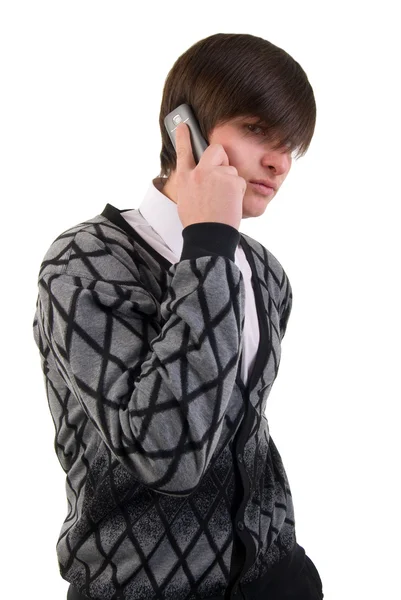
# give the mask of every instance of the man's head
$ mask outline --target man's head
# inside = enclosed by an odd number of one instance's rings
[[[222,143],[228,155],[229,161],[248,182],[266,179],[276,183],[278,189],[290,170],[293,155],[296,159],[304,155],[309,147],[315,128],[316,108],[313,90],[303,69],[289,54],[266,40],[252,35],[219,33],[200,40],[179,57],[168,74],[164,87],[159,119],[162,141],[160,177],[170,177],[166,187],[173,180],[176,166],[176,153],[164,125],[164,117],[180,104],[186,103],[190,105],[197,119],[202,135],[210,143]],[[244,217],[260,215],[269,199],[257,193],[252,185],[248,185],[244,200],[251,195],[253,199],[247,215],[244,205]],[[262,203],[258,209],[258,198]]]

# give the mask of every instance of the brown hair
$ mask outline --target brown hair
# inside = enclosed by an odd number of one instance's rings
[[[197,118],[202,135],[206,139],[215,126],[223,124],[238,116],[258,117],[259,121],[254,124],[266,128],[274,150],[286,145],[286,150],[297,151],[295,158],[303,157],[310,144],[314,132],[316,116],[316,107],[313,90],[303,69],[288,53],[266,40],[249,34],[218,33],[198,41],[176,60],[165,81],[159,119],[162,141],[162,147],[160,155],[161,169],[159,176],[166,177],[176,168],[176,154],[164,124],[164,117],[182,103],[189,103]]]

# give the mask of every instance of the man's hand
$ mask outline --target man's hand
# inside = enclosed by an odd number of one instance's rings
[[[184,228],[193,223],[208,222],[220,222],[230,225],[238,230],[242,217],[242,204],[247,185],[245,179],[239,176],[236,168],[229,165],[229,160],[222,144],[212,144],[207,147],[197,165],[194,160],[190,137],[189,127],[184,123],[180,123],[176,130],[176,146],[177,156],[176,179],[177,184],[176,195],[178,213]]]

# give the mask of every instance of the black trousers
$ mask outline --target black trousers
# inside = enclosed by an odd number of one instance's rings
[[[281,580],[269,583],[261,598],[254,600],[322,600],[324,597],[321,578],[316,567],[311,559],[305,554],[305,563],[300,573],[294,577],[287,577]]]
[[[322,600],[324,597],[321,578],[316,567],[310,558],[305,553],[305,560],[302,569],[295,575],[290,573],[291,569],[278,579],[269,583],[258,597],[252,594],[247,595],[246,600]],[[88,600],[87,596],[80,594],[74,586],[70,583],[67,596],[67,600]]]

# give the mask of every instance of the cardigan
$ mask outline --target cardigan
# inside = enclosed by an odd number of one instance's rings
[[[85,597],[97,599],[122,598],[126,600],[170,599],[181,600],[251,598],[293,563],[300,572],[306,552],[297,544],[292,496],[282,459],[271,437],[265,411],[267,399],[279,369],[282,343],[292,306],[292,290],[285,271],[275,256],[257,241],[226,224],[214,222],[193,224],[182,229],[183,245],[180,260],[173,264],[153,249],[123,217],[121,211],[108,203],[102,213],[61,233],[46,252],[38,276],[38,296],[33,324],[34,338],[40,354],[46,392],[55,428],[55,451],[66,476],[68,510],[56,546],[60,574]],[[239,243],[251,268],[260,335],[256,358],[246,384],[241,376],[245,306],[245,288],[242,273],[233,260]]]
[[[154,250],[168,260],[171,265],[180,260],[183,247],[183,225],[179,216],[177,204],[164,193],[163,188],[166,182],[167,178],[159,176],[153,179],[142,199],[137,209],[121,211],[121,215]],[[237,244],[233,260],[240,269],[243,277],[245,288],[245,321],[241,340],[242,344],[241,367],[241,378],[246,384],[255,359],[259,342],[259,330],[255,299],[252,286],[252,273],[241,244]]]

